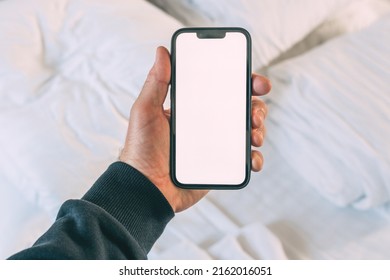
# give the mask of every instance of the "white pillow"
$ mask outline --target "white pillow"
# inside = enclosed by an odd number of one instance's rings
[[[220,1],[198,0],[173,0],[169,1],[159,0],[149,0],[157,5],[181,21],[186,25],[191,26],[240,26],[245,28],[251,33],[253,41],[253,62],[254,70],[265,66],[270,62],[303,38],[321,23],[330,15],[338,9],[342,7],[351,0],[260,0],[256,1],[250,0],[230,0]]]
[[[390,11],[390,1],[386,0],[358,0],[350,3],[350,4],[336,12],[320,25],[311,35],[312,39],[321,42],[326,41],[336,36],[352,32],[358,31],[370,25]]]
[[[168,47],[172,33],[182,26],[178,22],[149,3],[142,0],[133,1],[123,0],[114,1],[106,0],[15,0],[0,2],[0,150],[0,184],[6,183],[11,188],[18,188],[27,200],[48,210],[55,214],[59,205],[68,198],[79,198],[118,155],[126,133],[128,116],[132,103],[143,85],[146,75],[153,63],[156,46],[161,45]]]
[[[281,151],[287,161],[308,181],[330,200],[339,205],[351,205],[364,209],[384,204],[390,200],[390,100],[389,91],[390,69],[390,15],[368,28],[358,33],[346,35],[325,44],[302,56],[270,68],[269,76],[273,82],[273,91],[268,97],[270,112],[268,122],[268,137],[275,147]]]
[[[300,55],[317,46],[333,38],[347,33],[356,32],[370,25],[385,15],[390,12],[390,1],[386,0],[357,0],[347,5],[333,14],[301,41],[296,44],[290,49],[281,55],[276,59],[272,61],[272,65],[287,59]]]

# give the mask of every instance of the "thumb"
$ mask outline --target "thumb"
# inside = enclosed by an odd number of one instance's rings
[[[157,47],[156,53],[155,62],[148,75],[141,92],[137,100],[145,105],[162,106],[165,100],[167,93],[170,80],[171,71],[170,56],[168,50],[164,47]]]

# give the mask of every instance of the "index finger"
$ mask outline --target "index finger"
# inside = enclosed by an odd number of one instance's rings
[[[264,76],[254,73],[252,75],[252,95],[257,96],[261,96],[266,94],[270,92],[272,86],[270,80]]]

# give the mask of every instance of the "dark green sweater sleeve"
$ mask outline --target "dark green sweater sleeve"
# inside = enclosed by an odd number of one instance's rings
[[[166,225],[174,215],[171,207],[158,188],[137,170],[122,162],[115,162],[108,169],[96,182],[81,200],[68,200],[60,208],[56,221],[44,235],[38,239],[32,247],[13,255],[10,259],[146,259],[148,253],[155,242],[162,233]]]

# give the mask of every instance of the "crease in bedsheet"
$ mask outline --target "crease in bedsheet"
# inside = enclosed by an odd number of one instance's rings
[[[377,151],[368,140],[359,133],[354,126],[350,124],[348,120],[336,110],[335,104],[328,104],[327,102],[311,103],[308,102],[305,108],[301,107],[297,110],[293,110],[285,113],[290,115],[289,119],[285,119],[285,124],[294,128],[295,132],[306,136],[305,143],[311,143],[316,147],[323,150],[323,154],[327,154],[331,157],[334,156],[339,160],[341,164],[340,168],[347,165],[352,169],[359,170],[361,165],[366,163],[357,159],[354,161],[348,161],[336,154],[332,155],[335,147],[341,146],[345,147],[345,151],[350,151],[351,155],[358,154],[362,147],[372,155],[372,160],[378,161],[385,165],[389,166],[389,163],[385,156]],[[385,181],[377,185],[371,185],[371,188],[365,188],[365,193],[362,193],[362,189],[358,186],[366,186],[370,184],[367,177],[360,178],[356,177],[351,179],[355,180],[355,183],[351,184],[349,188],[333,188],[333,183],[329,184],[327,188],[322,190],[328,198],[343,206],[348,205],[351,201],[355,201],[357,206],[358,201],[367,200],[369,204],[374,206],[379,205],[385,202],[389,199],[388,195],[383,195],[381,187],[385,185]],[[344,131],[353,136],[354,140],[353,142],[346,143],[345,140],[334,134],[327,134],[333,144],[329,145],[318,146],[316,143],[317,136],[311,137],[306,132],[306,128],[303,129],[295,125],[296,120],[299,119],[301,124],[306,123],[306,127],[312,127],[313,131],[319,130],[310,124],[306,117],[311,111],[311,115],[310,123],[321,123],[321,117],[315,111],[322,107],[321,112],[328,111],[327,116],[331,116],[331,121],[337,124]],[[326,171],[330,168],[324,168],[325,162],[321,162],[323,159],[315,158],[316,154],[311,155],[307,154],[306,157],[311,157],[312,168]],[[327,180],[330,181],[332,177],[335,183],[342,180],[343,174],[333,174],[328,176]],[[297,90],[301,91],[299,84],[300,79],[297,79]],[[382,172],[380,168],[372,171],[375,172]],[[381,178],[385,178],[385,172]],[[371,166],[366,166],[365,169],[369,168]],[[291,114],[296,114],[292,118]],[[302,90],[306,92],[311,90]],[[316,132],[322,133],[320,130]],[[317,114],[319,118],[316,119]],[[293,122],[288,120],[295,120]]]
[[[239,229],[234,233],[227,233],[219,240],[206,249],[214,259],[244,259],[267,260],[283,260],[287,259],[285,251],[281,242],[266,226],[259,222],[255,222]]]
[[[300,58],[286,62],[270,69],[271,78],[274,78],[274,89],[278,94],[271,96],[270,123],[269,134],[273,136],[273,142],[280,148],[297,171],[316,187],[322,194],[335,203],[342,206],[351,205],[357,208],[364,209],[380,206],[390,200],[390,156],[386,138],[390,116],[385,105],[389,103],[389,97],[386,90],[386,75],[390,73],[385,67],[389,62],[388,47],[382,43],[387,36],[386,27],[390,21],[388,17],[379,21],[369,28],[357,33],[334,40]],[[294,151],[302,151],[295,155],[291,150],[291,145],[295,147]],[[308,125],[308,120],[318,126]],[[290,144],[283,143],[285,138]],[[293,63],[301,59],[301,63]],[[380,60],[382,65],[377,64]],[[313,153],[305,152],[309,150]]]
[[[152,258],[157,259],[169,258],[171,256],[187,259],[211,258],[216,259],[287,259],[281,242],[276,235],[260,222],[255,222],[243,226],[239,226],[232,221],[225,211],[219,208],[206,197],[191,209],[174,220],[167,228],[165,233],[157,242],[151,254]],[[207,238],[208,242],[196,242],[196,239],[182,230],[187,228],[180,219],[184,217],[191,217],[191,229],[199,233],[205,225],[209,225],[208,230],[210,236]],[[175,246],[165,246],[166,243],[171,244],[174,239]],[[184,228],[180,229],[175,223],[183,224]],[[185,249],[187,252],[180,252]]]
[[[369,178],[362,176],[352,185],[357,186],[371,186],[369,187],[364,187],[364,192],[354,198],[349,198],[355,200],[355,206],[359,207],[361,200],[365,204],[374,207],[382,204],[390,199],[389,194],[384,194],[382,191],[387,182],[382,179],[386,178],[386,171],[382,171],[382,166],[386,166],[390,167],[390,159],[377,149],[374,142],[370,141],[362,135],[358,123],[352,123],[345,111],[340,111],[335,103],[328,102],[328,99],[319,95],[311,101],[313,102],[307,104],[312,108],[307,107],[304,111],[305,113],[311,110],[317,110],[321,107],[321,112],[327,111],[326,116],[332,116],[332,122],[341,127],[343,131],[353,136],[353,141],[346,143],[349,138],[343,140],[338,134],[329,134],[329,136],[336,145],[345,147],[345,151],[347,151],[353,155],[359,154],[362,149],[369,152],[369,157],[367,162],[375,161],[377,163],[375,167],[370,165],[360,166],[365,163],[358,159],[355,161],[347,161],[342,157],[339,158],[344,166],[349,165],[351,169],[357,170],[364,168],[369,172],[374,173],[379,171],[383,174],[377,184],[370,184]],[[341,93],[346,90],[353,92],[355,89],[350,83],[341,88],[328,77],[324,72],[320,72],[314,79],[311,77],[313,90],[300,88],[304,80],[300,78],[296,80],[298,90],[302,92],[315,92],[316,88],[321,87],[319,80],[328,85],[328,91],[332,91]],[[357,73],[350,73],[349,77],[352,83],[359,82],[359,90],[370,92],[371,90],[368,76],[363,78]],[[362,58],[367,58],[371,56],[366,51],[363,56],[361,50],[349,48],[349,54],[359,58],[359,63],[356,65],[358,68],[359,64],[364,63]],[[346,99],[343,103],[347,103],[354,107],[359,107],[364,100],[358,99],[351,95],[342,97]],[[321,67],[334,68],[334,76],[343,76],[339,69],[335,68],[330,60],[324,60]],[[323,149],[328,151],[329,153],[333,151],[333,145],[325,146],[324,144]],[[377,103],[381,104],[383,100],[383,96]],[[313,119],[319,124],[322,121]],[[313,112],[311,116],[319,116]],[[303,119],[305,114],[300,111]],[[389,115],[386,118],[390,121]],[[369,134],[369,131],[364,132]]]

